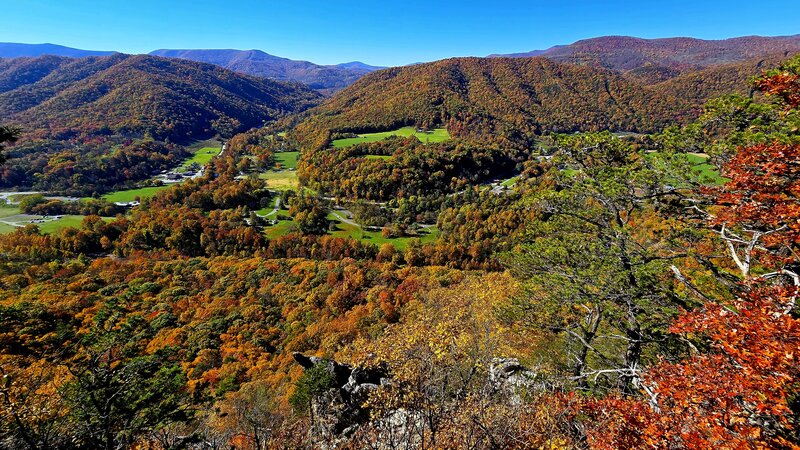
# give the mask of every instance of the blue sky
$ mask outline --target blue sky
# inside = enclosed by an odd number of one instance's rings
[[[440,59],[453,56],[484,56],[488,54],[527,51],[603,35],[632,35],[646,38],[684,36],[714,39],[746,35],[777,35],[800,34],[800,0],[755,2],[751,0],[637,1],[538,1],[496,0],[476,1],[396,0],[392,1],[296,0],[194,0],[0,0],[4,20],[0,28],[0,42],[54,43],[78,48],[143,53],[159,48],[217,48],[260,49],[275,55],[327,64],[357,60],[376,65],[397,65]],[[756,10],[761,5],[768,5],[763,12]]]

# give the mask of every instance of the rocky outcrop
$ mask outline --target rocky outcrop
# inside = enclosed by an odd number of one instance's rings
[[[515,358],[494,358],[489,366],[488,377],[488,383],[493,393],[501,393],[518,400],[526,393],[551,389],[553,387],[534,371],[520,364],[519,360]]]
[[[332,387],[311,400],[311,437],[314,448],[333,449],[356,434],[366,423],[377,436],[378,448],[397,448],[397,444],[402,443],[402,448],[415,448],[422,443],[422,436],[426,428],[423,412],[401,408],[391,411],[379,420],[370,422],[370,411],[364,405],[372,391],[390,383],[386,368],[366,368],[356,367],[321,358],[294,353],[293,357],[305,369],[322,367],[333,376]],[[521,403],[525,395],[531,392],[554,389],[542,377],[513,358],[494,358],[489,366],[486,381],[488,395],[501,397],[513,403]]]
[[[369,420],[369,410],[363,407],[371,391],[388,382],[386,378],[387,374],[385,368],[354,368],[349,365],[313,356],[309,357],[296,352],[292,356],[305,369],[310,369],[316,367],[322,367],[333,375],[333,387],[313,399],[311,404],[312,436],[319,448],[335,448],[340,441],[352,435],[359,426]]]

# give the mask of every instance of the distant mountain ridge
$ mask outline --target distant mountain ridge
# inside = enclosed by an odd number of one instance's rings
[[[118,52],[110,51],[99,51],[78,49],[49,43],[41,44],[32,44],[16,43],[0,42],[0,58],[35,57],[47,55],[70,57],[76,58],[94,56],[109,56]]]
[[[216,50],[196,49],[161,49],[148,53],[154,56],[168,57],[212,64],[240,73],[280,81],[289,81],[302,83],[324,94],[330,94],[351,84],[367,73],[385,68],[366,64],[359,61],[355,61],[332,65],[321,65],[306,61],[296,60],[275,56],[259,50],[220,49]],[[48,55],[78,58],[97,56],[109,56],[119,52],[85,50],[50,44],[0,43],[0,58],[38,57]]]
[[[749,36],[718,40],[707,40],[684,37],[649,39],[626,36],[605,36],[577,41],[571,44],[554,46],[548,49],[508,54],[496,54],[488,56],[518,58],[542,56],[556,62],[606,68],[647,83],[658,83],[690,72],[765,56],[800,52],[800,34],[796,35],[771,37]],[[355,61],[332,65],[321,65],[310,62],[279,57],[257,50],[215,49],[162,49],[153,51],[150,55],[183,59],[212,64],[240,73],[282,81],[294,81],[302,83],[323,94],[330,95],[352,84],[364,75],[384,68]],[[0,58],[29,56],[34,57],[47,54],[72,57],[107,56],[115,52],[82,50],[51,44],[30,44],[0,43]]]
[[[607,36],[577,41],[573,44],[556,46],[549,49],[520,53],[490,55],[490,57],[510,57],[514,58],[542,56],[557,62],[601,67],[652,81],[661,81],[685,73],[770,55],[782,53],[788,54],[800,51],[800,34],[799,35],[771,37],[749,36],[718,40],[706,40],[682,37],[655,39],[647,39],[625,36]]]
[[[241,73],[283,81],[295,81],[305,84],[313,89],[326,93],[331,93],[350,85],[363,75],[383,68],[365,64],[357,61],[332,66],[320,65],[306,61],[298,61],[272,55],[259,50],[245,50],[223,49],[216,50],[188,49],[160,49],[150,53],[151,55],[183,59],[212,64]]]

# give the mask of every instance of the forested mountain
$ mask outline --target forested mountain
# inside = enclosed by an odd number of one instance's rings
[[[314,104],[320,96],[303,86],[266,80],[239,74],[207,64],[141,55],[134,56],[118,54],[113,56],[76,59],[57,57],[24,58],[0,61],[0,115],[7,123],[23,125],[27,130],[39,130],[52,134],[68,130],[150,134],[155,137],[188,138],[211,134],[211,121],[226,117],[238,121],[244,129],[253,127],[286,114],[299,111]]]
[[[332,92],[343,88],[351,84],[363,75],[380,68],[357,62],[345,63],[332,66],[319,65],[306,61],[298,61],[271,55],[259,50],[178,50],[163,49],[152,51],[151,55],[183,59],[214,64],[241,73],[283,81],[296,81],[307,85],[313,89],[323,92]]]
[[[109,56],[117,52],[111,51],[98,51],[77,49],[54,44],[34,44],[12,43],[0,43],[0,58],[35,57],[46,55],[50,55],[80,58],[90,56]]]
[[[711,96],[729,92],[747,93],[747,78],[759,73],[765,62],[760,59],[694,72],[671,79],[668,83],[651,84],[628,78],[612,70],[580,65],[557,63],[543,57],[529,58],[454,58],[431,63],[383,70],[368,75],[309,112],[307,117],[297,128],[299,137],[310,147],[323,148],[330,132],[356,132],[383,131],[406,125],[447,126],[452,136],[515,141],[525,136],[556,132],[607,130],[651,132],[670,124],[685,122],[699,113],[700,107]],[[780,57],[770,57],[768,61],[775,63]]]
[[[557,62],[570,63],[602,67],[651,79],[657,78],[664,79],[704,68],[727,64],[779,53],[794,53],[800,51],[800,35],[775,37],[748,36],[721,40],[706,40],[691,38],[646,39],[624,36],[608,36],[578,41],[572,44],[556,46],[546,50],[491,56],[520,57],[543,56]]]
[[[22,130],[19,142],[9,153],[10,160],[0,173],[0,186],[29,188],[70,193],[74,195],[89,195],[127,186],[175,165],[187,155],[182,145],[193,139],[209,138],[218,133],[226,137],[312,106],[318,102],[322,95],[300,84],[274,81],[240,74],[208,64],[143,55],[116,54],[108,57],[91,57],[76,59],[52,56],[0,60],[0,117],[5,124],[19,126]]]

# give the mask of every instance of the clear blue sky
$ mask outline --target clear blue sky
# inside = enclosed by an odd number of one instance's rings
[[[632,35],[646,38],[684,36],[714,39],[746,35],[777,35],[800,34],[800,0],[741,1],[737,0],[649,1],[547,1],[487,0],[483,1],[417,0],[372,1],[362,0],[217,0],[0,0],[3,22],[0,26],[0,42],[53,43],[85,49],[145,53],[158,48],[219,48],[260,49],[275,55],[327,64],[357,60],[376,65],[398,65],[457,56],[484,56],[488,54],[527,51],[603,35]]]

